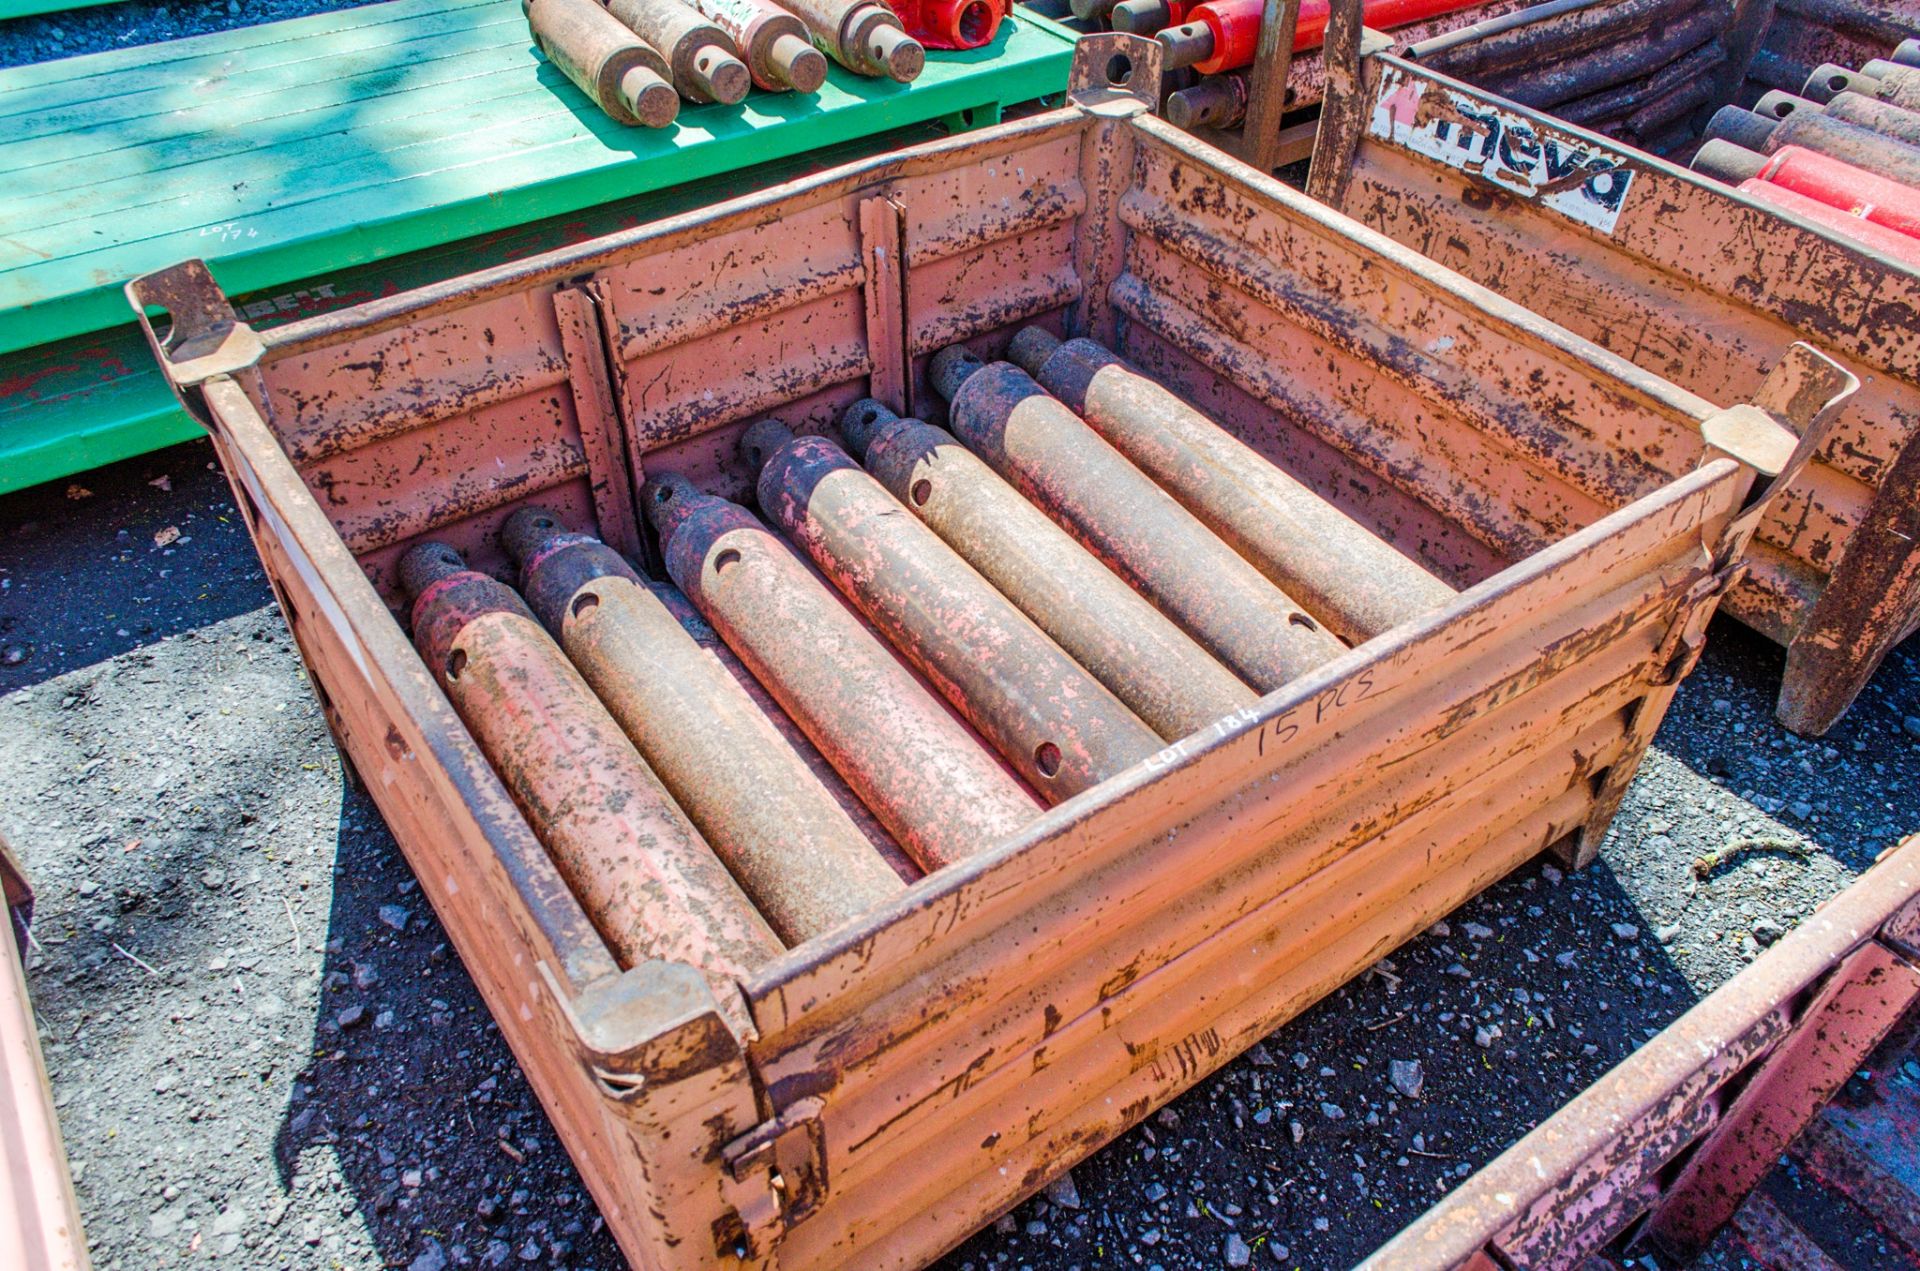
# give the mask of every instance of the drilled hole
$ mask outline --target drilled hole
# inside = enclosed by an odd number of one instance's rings
[[[878,405],[873,403],[869,403],[860,407],[859,416],[859,423],[870,424],[876,421],[880,415],[880,409]]]
[[[1050,779],[1059,773],[1062,761],[1061,751],[1054,743],[1046,742],[1037,747],[1034,753],[1035,763],[1042,774]]]
[[[931,482],[926,479],[921,479],[914,482],[910,490],[910,496],[915,506],[924,506],[931,494]]]
[[[447,672],[450,679],[457,680],[467,665],[468,658],[464,650],[455,649],[450,655],[447,662]]]
[[[1109,61],[1106,67],[1106,77],[1112,86],[1123,86],[1128,82],[1133,70],[1131,58],[1124,54],[1115,54]]]
[[[668,503],[673,498],[673,490],[670,486],[661,485],[656,488],[654,497],[657,503],[662,504]]]
[[[458,555],[450,549],[441,551],[439,558],[441,563],[447,565],[455,567],[459,567],[462,563]]]
[[[543,529],[549,529],[554,528],[555,522],[549,517],[543,515],[534,518],[532,523],[536,528]]]
[[[1777,117],[1783,119],[1792,113],[1795,108],[1793,103],[1783,101],[1774,104],[1773,110]]]
[[[722,551],[716,555],[714,562],[715,573],[719,573],[740,562],[742,554],[737,550],[729,548]]]
[[[1829,77],[1827,83],[1829,88],[1836,92],[1846,89],[1849,81],[1847,76],[1837,74]]]
[[[992,20],[992,12],[985,0],[975,0],[963,9],[958,20],[958,32],[962,45],[976,46],[984,43]]]
[[[581,618],[594,611],[600,602],[597,594],[590,592],[583,592],[575,597],[571,605],[572,615],[576,618]]]
[[[1298,626],[1310,631],[1317,630],[1317,625],[1311,617],[1303,613],[1295,612],[1289,615],[1289,620],[1292,625]]]

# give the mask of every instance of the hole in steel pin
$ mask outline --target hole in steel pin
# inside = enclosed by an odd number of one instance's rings
[[[574,617],[580,618],[592,612],[598,607],[599,601],[597,594],[590,592],[583,592],[574,598],[571,605],[571,612]]]
[[[550,529],[554,527],[555,522],[549,517],[543,516],[535,517],[532,523],[536,528],[543,529]]]
[[[463,564],[457,554],[450,549],[442,552],[440,556],[440,563],[457,567]]]
[[[1119,86],[1125,85],[1130,78],[1133,68],[1130,57],[1124,54],[1115,54],[1107,64],[1105,73],[1110,85]]]
[[[1783,102],[1775,103],[1773,110],[1777,117],[1783,119],[1792,113],[1795,108],[1792,102]]]
[[[1036,764],[1043,775],[1050,778],[1056,776],[1060,771],[1062,760],[1061,750],[1053,743],[1045,742],[1035,749],[1034,756]]]
[[[671,500],[673,496],[673,492],[670,486],[661,485],[656,488],[654,496],[657,503],[665,504]]]
[[[448,678],[457,680],[467,665],[468,658],[464,650],[455,649],[450,655],[447,664]]]
[[[1846,89],[1848,82],[1848,77],[1836,74],[1829,77],[1827,83],[1829,88],[1837,92]]]
[[[737,550],[729,548],[722,551],[715,557],[714,567],[717,574],[740,562],[742,554]]]
[[[924,506],[931,494],[931,484],[929,480],[923,478],[914,482],[910,489],[910,496],[915,506]]]
[[[1289,615],[1290,624],[1302,627],[1310,631],[1317,630],[1317,625],[1311,617],[1303,613],[1296,612]]]

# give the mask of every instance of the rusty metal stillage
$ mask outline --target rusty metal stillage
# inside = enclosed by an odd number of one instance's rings
[[[1711,402],[1512,304],[1156,119],[1127,72],[1138,42],[1110,35],[1085,41],[1066,108],[829,171],[766,193],[263,334],[246,327],[195,262],[130,286],[181,399],[206,422],[340,746],[377,801],[628,1257],[641,1268],[921,1266],[1484,887],[1541,852],[1588,861],[1753,537],[1827,433],[1854,379],[1816,351],[1797,345],[1747,395]],[[991,365],[1030,326],[1096,343],[1331,508],[1438,586],[1410,614],[1319,647],[1259,698],[1218,676],[1223,714],[1166,738],[1144,724],[1073,657],[1127,679],[1109,646],[1077,636],[1070,654],[941,536],[959,524],[914,514],[911,455],[884,482],[855,462],[875,445],[847,409],[866,398],[931,427],[899,434],[937,452],[978,420],[946,420],[928,362],[956,344]],[[752,746],[801,754],[778,699],[904,839],[940,800],[912,784],[952,760],[1002,799],[972,834],[914,842],[927,874],[905,865],[855,914],[786,936],[793,946],[730,976],[613,949],[566,872],[592,863],[547,847],[404,630],[408,555],[426,542],[517,586],[722,861],[733,824],[698,802],[745,771],[797,790],[821,770],[709,746],[713,726],[659,729],[645,709],[682,686],[646,676],[648,657],[683,654],[685,582],[752,670],[696,649],[769,723]],[[1058,722],[1097,707],[1114,743],[1074,787],[1039,789],[1066,766],[1015,728],[981,731],[1043,799],[966,750],[979,742],[956,718],[926,766],[858,767],[858,709],[742,602],[803,596],[797,619],[844,642],[898,738],[973,694]],[[1546,437],[1565,429],[1688,438],[1696,461],[1601,488],[1537,457]],[[667,560],[640,511],[662,489],[718,517],[704,540],[665,515]],[[1035,653],[1020,663],[988,656],[1003,637]],[[1039,668],[1054,699],[1021,702]],[[1161,630],[1156,648],[1202,657]]]
[[[1714,7],[1669,0],[1600,0],[1592,5],[1548,5],[1420,46],[1416,61],[1376,38],[1327,54],[1343,60],[1323,116],[1309,189],[1332,206],[1692,391],[1720,402],[1750,396],[1786,344],[1805,340],[1856,371],[1864,384],[1823,450],[1771,510],[1754,543],[1748,577],[1726,601],[1727,611],[1787,649],[1778,717],[1793,730],[1819,735],[1840,718],[1888,651],[1920,625],[1920,285],[1920,253],[1897,235],[1848,232],[1851,219],[1776,190],[1733,188],[1561,115],[1610,119],[1611,132],[1640,137],[1619,116],[1572,102],[1537,85],[1592,64],[1591,36],[1632,26],[1663,39],[1688,12],[1714,15],[1715,31],[1697,35],[1713,64],[1691,68],[1652,54],[1645,68],[1687,90],[1644,143],[1684,160],[1701,136],[1687,121],[1807,76],[1810,61],[1875,47],[1888,51],[1915,20],[1912,7],[1885,0],[1788,0]],[[1535,461],[1606,508],[1619,506],[1691,468],[1701,452],[1691,429],[1591,427],[1571,418],[1519,440]],[[1801,111],[1781,125],[1747,115],[1755,128],[1816,126],[1860,136],[1881,149],[1920,153],[1856,125]],[[1499,553],[1532,551],[1529,538],[1486,524],[1481,538]]]

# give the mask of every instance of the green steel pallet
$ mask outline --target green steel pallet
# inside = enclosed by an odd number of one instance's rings
[[[201,428],[178,407],[136,327],[130,324],[0,356],[0,493],[73,474],[201,435]],[[939,128],[929,123],[884,133],[718,177],[554,217],[515,228],[234,297],[235,308],[256,327],[267,328],[691,210],[862,157],[938,136]]]
[[[395,272],[365,267],[407,256],[413,282],[476,268],[471,240],[570,215],[933,121],[959,129],[997,122],[1002,108],[1062,91],[1071,57],[1072,31],[1022,9],[987,49],[930,55],[924,74],[910,87],[835,72],[814,97],[755,93],[737,107],[688,107],[668,130],[628,129],[608,119],[531,50],[518,0],[397,0],[374,6],[0,72],[0,337],[0,493],[58,477],[193,435],[144,371],[145,349],[127,336],[123,280],[193,255],[207,258],[228,293],[259,293],[273,315],[320,309]],[[551,231],[518,238],[544,244]],[[335,276],[359,268],[350,286]]]

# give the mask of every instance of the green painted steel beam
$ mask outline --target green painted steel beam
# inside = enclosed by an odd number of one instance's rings
[[[218,262],[223,283],[236,291],[258,289],[730,171],[889,129],[1062,90],[1071,55],[1071,33],[1023,10],[987,49],[930,55],[924,74],[912,86],[859,77],[837,68],[816,95],[754,93],[740,105],[688,107],[667,130],[628,128],[607,118],[531,49],[517,0],[397,0],[391,3],[0,73],[0,322],[0,353],[105,328],[124,320],[119,285],[127,278],[194,255]]]

